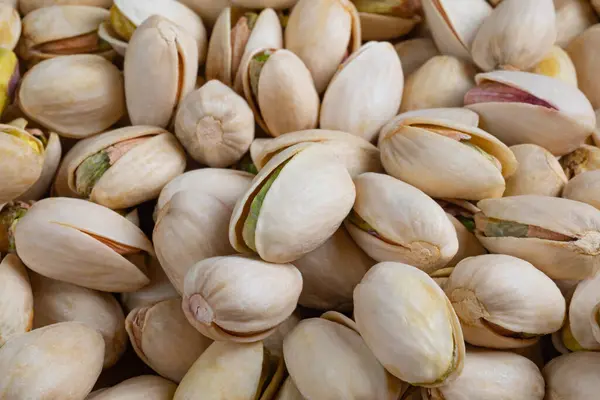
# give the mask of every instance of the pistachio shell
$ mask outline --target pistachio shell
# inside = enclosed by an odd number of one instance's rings
[[[16,335],[30,331],[32,327],[33,311],[33,302],[32,291],[27,271],[25,267],[16,255],[8,253],[0,263],[0,313],[2,317],[0,320],[0,347],[5,344],[7,340]]]
[[[600,85],[598,85],[595,73],[600,65],[600,59],[593,54],[593,49],[597,48],[600,41],[600,24],[596,24],[586,30],[572,41],[566,49],[574,64],[577,72],[579,88],[587,97],[595,109],[600,108]]]
[[[299,315],[294,311],[285,321],[278,325],[276,329],[267,337],[262,341],[264,345],[266,350],[272,355],[283,359],[283,343],[286,336],[294,329],[301,319]]]
[[[456,266],[461,261],[466,258],[486,254],[486,250],[481,244],[472,232],[467,229],[463,223],[453,216],[447,213],[448,217],[455,229],[458,241],[458,250],[455,256],[446,264],[446,268],[451,268]]]
[[[590,144],[595,144],[597,147],[600,143],[600,109],[599,109],[595,111],[596,119],[596,128],[592,134],[592,143]]]
[[[573,86],[577,87],[577,75],[575,67],[570,57],[566,51],[557,46],[553,46],[549,52],[531,71],[531,72],[562,80],[573,85]]]
[[[110,388],[100,391],[92,392],[85,400],[171,400],[176,390],[177,385],[159,376],[145,375],[128,379]]]
[[[1,25],[0,32],[0,47],[10,50],[14,50],[21,35],[22,25],[20,17],[16,9],[10,5],[6,4],[0,4],[0,21]]]
[[[560,158],[560,163],[568,179],[571,179],[584,172],[597,170],[600,169],[600,148],[588,144],[584,144],[574,151]]]
[[[598,293],[600,286],[600,280],[593,276],[591,279],[585,280],[578,284],[572,296],[569,306],[567,323],[563,329],[562,335],[563,343],[571,350],[600,350],[600,325],[598,321],[598,312],[600,305],[600,297]],[[574,343],[568,343],[564,341],[566,328],[574,341]],[[574,344],[576,348],[569,345]]]
[[[20,8],[21,13],[25,15],[39,8],[52,6],[59,5],[80,5],[100,7],[105,8],[109,8],[113,4],[113,0],[18,0],[19,10]]]
[[[417,38],[415,39],[411,39],[399,42],[394,46],[397,53],[401,60],[403,73],[408,78],[413,72],[417,70],[431,58],[440,54],[433,40],[429,38]]]
[[[41,174],[37,181],[24,193],[19,196],[16,200],[38,200],[46,194],[52,183],[60,163],[62,154],[62,148],[59,136],[55,133],[51,132],[44,153],[44,160]]]
[[[136,308],[146,307],[171,298],[179,297],[179,294],[169,280],[157,259],[153,258],[148,265],[147,275],[151,282],[145,287],[134,292],[126,293],[122,293],[120,297],[125,312],[127,313]]]
[[[590,2],[583,0],[555,0],[554,3],[556,11],[556,24],[557,36],[556,45],[566,49],[570,42],[589,27],[598,22],[598,19]]]
[[[207,26],[209,30],[213,27],[222,10],[231,5],[231,0],[178,0],[182,3],[189,7],[193,11],[200,16],[202,20]]]
[[[421,20],[420,16],[416,15],[411,18],[405,18],[369,13],[359,12],[361,27],[361,35],[363,41],[378,40],[388,40],[408,34]]]
[[[547,364],[542,371],[546,382],[546,398],[549,400],[594,398],[600,389],[600,382],[597,378],[600,368],[600,354],[592,352],[579,352],[560,356],[554,359]]]
[[[305,399],[299,391],[291,377],[288,377],[284,382],[277,395],[274,400],[303,400]]]
[[[523,144],[510,147],[518,163],[517,172],[506,180],[506,189],[503,196],[528,195],[538,195],[558,197],[561,193],[568,180],[559,162],[552,154],[542,147],[532,144]]]
[[[573,200],[589,204],[600,210],[600,171],[597,170],[593,171],[587,171],[577,176],[568,182],[565,186],[562,197]]]
[[[255,9],[272,8],[277,9],[281,9],[292,8],[296,4],[298,0],[231,0],[235,6],[248,8]]]

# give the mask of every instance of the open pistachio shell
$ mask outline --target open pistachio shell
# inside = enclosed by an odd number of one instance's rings
[[[34,202],[35,201],[11,201],[11,202],[0,204],[0,253],[15,253],[15,243],[14,236],[17,223],[26,213]]]
[[[600,148],[588,144],[584,144],[574,151],[561,157],[560,159],[560,163],[568,179],[571,179],[584,172],[597,170],[600,169]]]
[[[562,197],[573,200],[589,204],[600,210],[600,173],[599,169],[594,171],[587,171],[573,178],[565,185]]]
[[[577,78],[577,73],[574,65],[570,57],[566,51],[555,45],[551,49],[542,60],[535,65],[530,71],[534,73],[548,76],[554,78],[559,79],[576,87],[578,83]]]
[[[7,111],[4,121],[9,121],[14,118],[19,118],[21,115],[10,117],[11,111],[16,114],[19,114],[19,111],[15,109],[14,103],[13,103],[21,76],[20,75],[19,61],[16,55],[13,51],[0,47],[0,117]]]
[[[46,194],[52,183],[60,163],[62,155],[62,145],[59,137],[56,133],[51,132],[45,145],[44,158],[41,175],[35,183],[24,193],[17,197],[17,200],[38,200]]]
[[[594,398],[600,390],[600,382],[597,378],[600,371],[600,353],[590,352],[579,352],[560,356],[550,361],[544,368],[542,372],[546,383],[546,400],[557,400],[566,399],[570,400],[581,399]]]
[[[458,241],[458,250],[455,256],[447,263],[445,268],[439,271],[445,273],[440,277],[445,283],[447,276],[445,269],[454,267],[465,258],[486,254],[486,250],[475,236],[472,229],[471,231],[465,223],[454,216],[447,213],[448,217],[455,229]]]
[[[553,279],[581,280],[593,276],[600,267],[600,211],[589,205],[568,199],[534,195],[523,195],[503,198],[482,200],[476,205],[482,211],[475,216],[476,234],[481,243],[492,253],[500,253],[514,256],[529,262]]]
[[[431,58],[440,54],[433,40],[429,38],[416,38],[399,42],[394,46],[397,53],[401,60],[403,73],[405,77],[409,77],[413,72],[417,70]]]
[[[291,377],[288,376],[285,380],[275,398],[275,400],[303,400],[305,399],[299,391]]]
[[[465,94],[465,103],[468,108],[478,113],[485,129],[509,146],[526,143],[536,144],[546,149],[555,155],[563,155],[576,149],[594,132],[596,120],[592,106],[584,94],[572,85],[560,80],[537,74],[517,71],[497,71],[476,75],[477,86]],[[511,114],[511,119],[505,116]]]
[[[128,379],[110,388],[93,392],[85,400],[172,400],[174,394],[177,388],[176,384],[161,377],[149,375],[144,375]]]
[[[362,36],[362,41],[377,40],[386,40],[393,39],[406,34],[410,32],[416,25],[422,21],[421,15],[422,11],[420,1],[410,0],[352,0],[358,10],[360,19]]]
[[[22,23],[18,12],[15,7],[7,4],[0,4],[0,22],[1,26],[0,31],[0,47],[10,50],[12,50],[16,47],[22,32]]]
[[[109,8],[113,4],[113,0],[18,0],[19,9],[23,15],[25,15],[39,8],[52,6],[59,5],[78,5],[91,6],[105,8]]]
[[[285,33],[285,40],[286,48],[298,55],[311,73],[318,93],[323,93],[340,65],[346,57],[359,49],[361,45],[361,27],[358,13],[354,5],[348,0],[326,0],[318,2],[311,0],[300,0],[292,10]]]
[[[569,43],[588,28],[598,22],[598,18],[590,2],[585,0],[555,0],[554,3],[556,11],[556,24],[557,36],[556,45],[566,49]]]
[[[47,277],[102,291],[123,292],[134,291],[147,284],[149,280],[140,267],[133,263],[154,254],[152,245],[139,228],[117,213],[107,208],[84,200],[65,198],[48,198],[35,203],[16,225],[15,238],[17,254],[29,268]]]
[[[179,294],[169,280],[167,276],[157,259],[153,258],[147,266],[147,275],[151,282],[145,287],[134,292],[122,293],[120,297],[124,310],[127,313],[134,309],[149,306],[167,299],[179,297]]]
[[[397,114],[402,98],[404,79],[400,60],[391,44],[387,42],[369,42],[352,54],[342,64],[331,80],[323,98],[320,116],[320,127],[324,129],[338,130],[347,132],[363,138],[370,142],[375,139],[382,126]]]
[[[175,23],[164,17],[158,15],[154,15],[144,21],[135,31],[130,41],[124,63],[124,71],[125,91],[128,113],[132,125],[150,125],[164,127],[168,125],[180,101],[190,92],[194,89],[198,70],[198,62],[197,45],[193,36]]]
[[[12,337],[30,331],[32,327],[33,313],[33,302],[32,291],[27,271],[25,267],[17,256],[13,254],[7,254],[0,263],[0,313],[2,317],[0,320],[0,348]]]
[[[91,390],[102,369],[104,350],[104,342],[101,335],[93,329],[77,322],[64,322],[41,328],[15,337],[0,348],[0,397],[8,399],[36,399],[51,398],[69,400],[83,399]]]
[[[384,262],[373,266],[354,290],[354,314],[359,332],[376,357],[390,373],[409,384],[427,387],[443,386],[455,380],[464,368],[465,347],[460,324],[450,302],[440,287],[424,272],[416,268],[405,264],[393,262]]]
[[[586,30],[570,42],[566,49],[574,64],[577,72],[578,82],[580,90],[585,94],[595,109],[600,108],[600,87],[595,73],[598,69],[600,65],[600,60],[593,53],[600,43],[600,24],[596,24]]]
[[[285,149],[273,157],[257,175],[248,191],[239,199],[233,212],[229,230],[229,239],[234,249],[242,253],[256,253],[267,262],[285,263],[296,260],[323,244],[339,227],[350,210],[355,198],[355,189],[352,180],[345,167],[326,146],[315,143],[301,143]]]

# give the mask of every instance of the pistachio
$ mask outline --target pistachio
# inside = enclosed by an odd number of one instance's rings
[[[173,298],[179,297],[179,294],[171,283],[157,259],[153,258],[148,265],[147,272],[150,282],[147,286],[134,292],[120,294],[121,302],[126,313],[130,312],[134,309],[149,306],[159,302]]]
[[[600,148],[594,146],[583,144],[582,146],[572,152],[561,157],[560,163],[568,179],[571,179],[584,172],[588,171],[592,171],[600,169]]]
[[[573,200],[589,204],[600,210],[600,199],[598,191],[600,176],[600,171],[595,170],[582,173],[571,180],[566,184],[563,192],[562,197]]]
[[[85,400],[171,400],[177,388],[176,384],[158,376],[147,375],[143,375],[128,379],[110,388],[93,392]]]
[[[0,4],[0,47],[9,50],[14,50],[20,38],[22,29],[22,23],[16,7],[8,4]]]
[[[180,0],[184,4],[201,17],[202,21],[206,24],[207,29],[210,30],[213,28],[218,17],[223,10],[231,4],[231,0]]]
[[[592,397],[600,390],[600,383],[597,378],[598,371],[600,371],[600,354],[593,352],[577,352],[579,353],[568,354],[560,356],[552,360],[543,368],[542,372],[546,382],[546,396],[550,399],[574,399]]]
[[[276,330],[262,341],[266,349],[274,356],[281,358],[283,357],[283,346],[284,340],[293,329],[297,326],[301,319],[299,315],[295,311],[283,322],[277,326]]]
[[[285,379],[285,380],[274,400],[304,400],[304,398],[296,386],[293,380],[289,377]]]
[[[570,42],[566,49],[574,64],[577,73],[579,88],[586,95],[595,110],[600,108],[600,87],[597,82],[594,72],[598,67],[598,59],[594,54],[594,49],[597,48],[600,38],[600,24],[595,24],[587,29],[582,33]]]
[[[360,17],[362,36],[362,41],[377,40],[387,40],[402,36],[408,33],[422,20],[421,16],[422,12],[420,0],[352,0],[357,9]]]
[[[15,253],[15,242],[14,238],[16,226],[18,222],[27,212],[33,203],[34,202],[13,201],[0,206],[0,252],[9,253]]]
[[[555,0],[554,3],[556,11],[556,22],[557,36],[556,45],[566,49],[569,43],[588,28],[599,21],[590,2],[583,0]]]
[[[562,80],[573,85],[573,86],[577,87],[577,75],[574,64],[565,50],[555,45],[545,57],[531,69],[531,72]]]
[[[108,9],[112,4],[114,0],[18,0],[18,5],[20,10],[22,14],[26,15],[31,12],[40,8],[59,5],[74,5],[91,6],[104,8]]]
[[[33,313],[33,300],[32,291],[27,271],[25,267],[16,255],[8,254],[0,263],[0,311],[2,318],[0,321],[0,348],[10,339],[14,336],[30,331],[32,327]]]
[[[20,77],[17,55],[10,50],[0,47],[0,116],[11,102],[12,102]]]
[[[433,40],[429,38],[417,38],[399,42],[394,46],[396,51],[402,62],[402,69],[405,77],[409,77],[424,64],[433,57],[440,54]]]

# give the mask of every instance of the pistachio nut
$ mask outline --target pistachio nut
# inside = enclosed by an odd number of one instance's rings
[[[339,66],[347,57],[361,47],[361,28],[359,16],[355,6],[348,0],[325,0],[318,2],[311,0],[299,0],[291,12],[285,33],[285,40],[286,48],[297,55],[304,63],[312,75],[316,89],[319,94],[324,92]]]
[[[301,321],[284,340],[284,358],[290,376],[303,398],[328,400],[345,399],[359,399],[368,398],[373,400],[398,398],[401,390],[401,382],[389,374],[378,361],[356,329],[346,325],[328,313],[319,318],[312,318]]]
[[[30,118],[48,129],[67,137],[79,139],[104,131],[119,120],[125,113],[125,104],[122,75],[115,65],[98,55],[84,54],[63,56],[45,60],[36,65],[24,75],[18,93],[18,103],[21,110]]]
[[[360,19],[362,38],[363,41],[376,40],[387,40],[396,38],[407,34],[418,24],[422,21],[422,12],[420,0],[352,0],[357,9]]]
[[[306,400],[299,391],[291,377],[288,376],[285,380],[275,398],[275,400]]]
[[[0,348],[0,397],[8,399],[36,399],[51,398],[69,400],[83,399],[91,390],[102,369],[104,350],[104,342],[101,335],[95,330],[77,322],[65,322],[55,324],[16,336]]]
[[[461,107],[466,93],[475,86],[474,79],[476,72],[472,65],[460,59],[445,55],[439,55],[431,58],[407,78],[400,110],[402,112],[413,110],[446,107]]]
[[[440,399],[449,400],[474,399],[506,399],[543,400],[545,391],[544,379],[538,367],[531,361],[520,355],[509,352],[471,349],[467,351],[464,363],[464,368],[460,376],[454,381],[445,386],[431,389],[422,389],[422,400],[436,400]]]
[[[31,272],[31,287],[33,292],[34,308],[33,328],[35,329],[62,322],[79,322],[99,332],[104,340],[104,368],[108,368],[116,364],[125,351],[127,344],[127,334],[125,330],[125,318],[119,302],[109,293],[103,293],[71,284],[47,278]]]
[[[313,129],[288,133],[273,139],[264,139],[258,138],[253,141],[250,147],[250,152],[252,160],[258,170],[262,169],[276,154],[289,147],[299,143],[308,142],[313,142],[322,144],[328,147],[346,167],[351,176],[353,177],[365,172],[379,172],[383,171],[381,164],[379,150],[373,145],[367,141],[357,136],[346,132],[321,129]]]
[[[339,227],[351,209],[355,198],[355,189],[351,178],[345,167],[326,146],[316,143],[300,143],[283,150],[273,157],[257,175],[249,189],[238,201],[234,209],[229,228],[229,239],[233,248],[242,253],[256,253],[266,262],[284,263],[296,260],[323,244]]]
[[[24,16],[31,12],[40,8],[45,7],[60,5],[79,5],[99,7],[108,9],[113,3],[113,0],[17,0],[14,2],[18,1],[18,7],[20,11]]]
[[[299,323],[301,319],[299,315],[295,311],[283,322],[277,326],[276,330],[262,341],[265,347],[272,355],[282,358],[283,356],[283,343],[285,338],[295,327]]]
[[[482,22],[492,13],[492,7],[484,0],[464,0],[460,1],[448,0],[422,0],[423,10],[432,35],[435,42],[440,53],[450,55],[467,61],[471,61],[471,49],[472,43]]]
[[[245,64],[240,66],[242,77],[244,95],[253,112],[258,124],[265,132],[274,137],[290,132],[316,128],[318,124],[320,103],[320,99],[314,86],[311,74],[300,58],[289,50],[281,49],[258,49],[249,56]]]
[[[128,315],[124,325],[136,354],[149,366],[161,375],[174,382],[180,382],[185,374],[196,360],[208,347],[213,341],[201,334],[189,324],[181,308],[181,298],[173,298],[153,305],[134,309]]]
[[[320,127],[324,129],[338,130],[347,132],[363,138],[370,142],[374,140],[382,127],[397,114],[402,98],[404,79],[400,60],[392,45],[387,42],[369,42],[353,53],[342,63],[331,80],[324,95],[320,115]],[[362,79],[368,75],[369,79]]]
[[[11,105],[20,79],[20,74],[17,56],[10,50],[0,47],[0,116],[2,115],[5,109]]]
[[[167,299],[179,297],[179,294],[169,280],[167,276],[157,259],[152,258],[148,265],[147,272],[150,282],[147,286],[134,292],[123,293],[119,296],[125,312],[128,313],[134,309],[149,306]]]
[[[598,85],[595,73],[598,69],[600,65],[600,59],[595,54],[595,50],[600,42],[600,24],[595,24],[587,29],[582,33],[570,42],[566,49],[574,64],[577,72],[578,82],[580,90],[585,94],[595,109],[600,108],[600,85]]]
[[[600,368],[600,354],[593,352],[579,352],[575,353],[562,355],[552,360],[544,367],[542,371],[546,384],[546,400],[554,400],[567,399],[571,400],[579,399],[594,398],[600,389],[600,382],[597,378]]]
[[[596,170],[582,173],[568,182],[565,186],[562,197],[573,200],[589,204],[600,210],[600,171]]]
[[[409,77],[413,72],[417,70],[431,58],[440,54],[433,40],[429,38],[416,38],[399,42],[394,46],[397,53],[401,60],[403,73],[405,77]]]
[[[22,23],[18,12],[15,7],[8,4],[0,4],[0,47],[8,50],[12,50],[16,47],[22,32]]]
[[[216,340],[225,340],[241,342],[252,342],[261,340],[269,335],[284,321],[291,315],[295,308],[302,288],[302,275],[292,264],[271,264],[256,258],[237,256],[229,256],[208,258],[193,265],[187,273],[184,283],[183,310],[189,322],[202,334]]]
[[[11,202],[0,204],[0,253],[15,253],[15,238],[14,238],[16,226],[18,222],[27,212],[33,203],[35,201],[11,201]]]
[[[92,392],[85,400],[172,400],[174,394],[178,385],[159,376],[147,375],[143,375],[128,379],[112,387],[105,389]]]
[[[585,0],[555,0],[554,4],[556,11],[556,24],[557,36],[556,45],[566,49],[569,43],[588,28],[598,22],[598,18],[590,2]]]
[[[482,211],[475,215],[476,236],[490,252],[511,255],[529,262],[553,279],[581,280],[593,276],[600,267],[600,211],[589,205],[572,200],[536,195],[524,195],[495,199],[487,199],[478,202],[477,206]]]
[[[584,172],[597,170],[600,169],[600,148],[591,145],[583,144],[582,146],[570,153],[560,158],[560,163],[568,179],[571,179]]]
[[[135,291],[146,285],[150,281],[145,274],[143,264],[153,253],[152,245],[139,228],[114,211],[99,205],[79,199],[63,198],[47,198],[34,204],[16,225],[15,234],[16,252],[27,267],[44,276],[100,291],[123,292]]]
[[[571,84],[577,88],[577,73],[574,65],[570,57],[566,51],[555,45],[551,49],[547,55],[534,67],[529,71],[534,73],[544,75],[558,79]]]
[[[198,393],[202,393],[203,400],[237,399],[242,400],[269,400],[274,396],[283,379],[284,369],[282,360],[271,355],[261,342],[246,343],[224,342],[217,341],[211,344],[192,366],[186,374],[178,387],[173,400],[192,400],[197,398]]]
[[[227,167],[238,162],[248,150],[254,138],[255,124],[253,112],[244,98],[240,96],[227,86],[219,81],[211,80],[198,89],[189,94],[180,104],[175,117],[175,134],[192,158],[202,164],[217,168]]]
[[[379,145],[383,165],[387,173],[421,190],[431,197],[476,200],[493,197],[501,197],[505,189],[505,179],[513,175],[518,165],[516,159],[510,149],[492,135],[476,127],[443,118],[425,116],[390,121],[381,131],[382,140]]]
[[[193,36],[174,22],[162,16],[154,15],[145,20],[135,31],[130,41],[124,62],[124,73],[125,91],[128,114],[132,125],[150,125],[164,127],[168,125],[180,101],[190,92],[194,90],[198,69],[198,62],[197,45]]]
[[[17,256],[13,254],[7,254],[0,263],[0,313],[2,317],[0,320],[0,348],[12,337],[27,332],[31,330],[33,317],[33,302],[32,291],[27,271],[25,267]]]
[[[538,195],[559,197],[568,179],[559,162],[549,151],[537,145],[531,144],[522,144],[510,147],[518,163],[518,167],[514,175],[506,180],[506,189],[503,196],[528,195]]]
[[[135,206],[145,201],[158,197],[162,189],[170,180],[184,172],[186,161],[184,152],[174,135],[158,127],[146,126],[132,126],[117,129],[80,141],[67,153],[58,171],[54,186],[57,196],[63,196],[84,198],[112,209],[121,209]]]
[[[370,269],[354,291],[354,314],[358,331],[377,358],[390,373],[409,384],[427,387],[435,387],[445,385],[456,379],[463,369],[465,349],[460,323],[447,297],[435,281],[424,272],[412,266],[395,262],[382,262]]]
[[[202,20],[208,30],[212,30],[218,17],[223,10],[231,5],[232,0],[178,0],[184,4],[201,17]]]
[[[563,81],[542,75],[518,71],[497,71],[488,73],[480,74],[475,77],[478,86],[470,90],[465,96],[465,106],[478,113],[486,130],[509,146],[526,143],[536,144],[546,149],[555,155],[563,155],[577,149],[595,129],[595,115],[590,103],[583,93],[574,86]],[[508,114],[512,118],[505,118]],[[570,132],[566,136],[563,132]]]

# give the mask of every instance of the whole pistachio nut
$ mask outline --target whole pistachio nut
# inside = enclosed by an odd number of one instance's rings
[[[77,322],[65,322],[55,324],[16,336],[0,348],[0,397],[7,399],[53,399],[76,400],[83,399],[91,390],[102,369],[104,353],[104,342],[101,335],[95,330]]]
[[[382,127],[397,114],[402,98],[404,79],[400,60],[392,45],[387,42],[369,42],[353,53],[341,64],[337,72],[332,78],[324,95],[320,115],[320,127],[324,129],[338,130],[347,132],[363,138],[370,142],[374,140]]]
[[[153,305],[134,309],[128,315],[124,325],[126,329],[133,347],[138,356],[149,366],[166,378],[179,383],[185,374],[196,360],[208,347],[213,341],[198,332],[193,326],[189,324],[181,308],[181,298],[173,298]]]
[[[301,321],[284,340],[284,357],[289,374],[303,398],[328,400],[341,399],[359,399],[368,398],[373,400],[398,398],[401,390],[401,382],[387,372],[375,357],[352,323],[349,327],[328,313],[319,318],[312,318]]]
[[[593,276],[600,267],[600,211],[590,205],[567,199],[535,195],[523,195],[502,198],[481,200],[476,206],[482,211],[475,215],[476,231],[477,237],[490,252],[511,255],[529,262],[553,279],[563,279],[580,280]]]
[[[562,355],[552,360],[544,367],[542,371],[546,384],[546,400],[570,400],[594,398],[600,389],[600,382],[597,378],[600,368],[600,354],[595,352],[578,352],[576,353]]]
[[[125,91],[128,114],[132,125],[150,125],[164,127],[168,125],[180,101],[190,92],[194,89],[198,70],[198,62],[197,45],[193,36],[174,22],[162,16],[154,15],[145,20],[135,31],[130,41],[124,62],[124,73]]]
[[[595,53],[594,49],[596,49],[600,42],[600,24],[595,24],[584,31],[570,42],[566,49],[574,64],[577,72],[578,82],[580,90],[585,94],[595,109],[600,108],[600,86],[597,82],[595,73],[600,65],[600,58]]]
[[[571,179],[584,172],[597,170],[600,169],[600,148],[591,145],[583,144],[582,146],[570,153],[560,158],[560,163],[568,179]]]
[[[514,175],[506,180],[506,189],[503,196],[528,195],[539,195],[556,197],[560,196],[563,189],[568,180],[558,160],[547,150],[537,145],[531,144],[522,144],[509,147],[518,161],[518,167]]]
[[[554,0],[554,4],[556,11],[556,24],[557,36],[556,45],[566,49],[569,43],[588,28],[598,22],[598,18],[590,2],[585,0]]]
[[[581,174],[572,179],[565,185],[562,197],[573,200],[589,204],[600,210],[600,171],[597,170],[593,171],[589,171]]]
[[[172,399],[177,388],[176,384],[161,377],[150,375],[143,375],[128,379],[112,387],[105,389],[92,392],[85,400],[172,400]]]
[[[256,253],[266,262],[284,263],[296,260],[323,244],[339,227],[351,209],[355,198],[355,188],[350,175],[345,167],[326,146],[316,143],[300,143],[285,149],[273,157],[257,175],[249,189],[237,202],[229,225],[229,239],[234,249],[242,253]]]
[[[108,9],[113,3],[113,0],[18,0],[18,7],[21,13],[25,15],[31,12],[40,8],[45,7],[60,5],[74,5],[91,6],[104,8]]]
[[[450,120],[424,115],[426,116],[393,120],[382,129],[379,147],[381,151],[382,163],[387,173],[421,190],[431,197],[476,200],[493,197],[501,197],[505,189],[505,179],[514,174],[518,164],[510,149],[493,136],[479,128]]]
[[[192,158],[202,164],[212,167],[221,168],[230,166],[238,162],[249,149],[254,138],[255,124],[253,112],[244,98],[240,96],[227,86],[219,81],[211,80],[198,89],[189,94],[181,103],[175,117],[175,134]]]
[[[21,110],[31,119],[50,130],[66,137],[80,139],[102,132],[118,121],[125,113],[125,104],[122,73],[115,66],[101,56],[89,54],[82,54],[57,57],[43,61],[36,65],[24,75],[18,93],[18,103]]]
[[[180,2],[184,4],[201,17],[202,20],[208,30],[212,30],[218,17],[223,10],[231,5],[232,0],[180,0]]]
[[[595,115],[590,103],[582,92],[572,85],[562,81],[542,75],[516,71],[497,71],[476,75],[476,81],[478,86],[470,90],[465,96],[465,106],[478,113],[486,130],[509,146],[526,143],[536,144],[546,149],[555,155],[563,155],[577,149],[595,129]],[[508,114],[512,118],[505,118]]]
[[[104,340],[104,368],[108,368],[116,364],[125,351],[127,344],[127,334],[125,330],[125,318],[119,302],[109,293],[103,293],[64,282],[46,278],[38,274],[31,273],[31,285],[33,292],[34,308],[35,312],[33,322],[34,329],[62,322],[79,322],[99,332]]]
[[[185,153],[174,135],[158,127],[146,126],[133,126],[117,129],[80,141],[69,151],[63,160],[54,184],[54,188],[58,196],[63,196],[84,198],[112,209],[122,209],[135,206],[143,202],[158,197],[163,187],[172,179],[184,172],[186,162]]]
[[[283,379],[284,369],[282,359],[271,355],[261,342],[241,343],[219,341],[211,344],[205,352],[199,357],[186,374],[178,387],[173,400],[194,400],[201,392],[203,400],[220,400],[224,399],[249,400],[269,400],[274,396]]]
[[[0,204],[0,253],[15,253],[15,230],[18,222],[27,212],[33,203],[35,201],[11,201],[11,202]]]
[[[0,348],[12,337],[32,330],[33,310],[33,300],[32,291],[27,271],[25,267],[17,256],[13,254],[7,254],[0,263],[0,313],[2,317],[0,320]]]
[[[530,72],[547,76],[558,79],[571,84],[577,88],[577,73],[574,65],[568,53],[558,46],[554,45],[544,58],[533,67]]]
[[[300,392],[296,386],[293,380],[288,376],[285,380],[275,398],[275,400],[303,400],[305,399]]]
[[[291,13],[285,33],[285,44],[287,49],[295,53],[304,63],[312,75],[316,89],[319,94],[323,93],[342,62],[351,54],[361,48],[361,27],[358,13],[354,4],[347,0],[326,0],[318,2],[311,0],[299,0]]]
[[[16,93],[17,86],[20,80],[19,61],[15,53],[8,49],[0,47],[0,117],[8,106],[10,106]]]
[[[399,42],[394,46],[397,53],[401,60],[403,73],[405,77],[409,77],[413,72],[417,70],[431,58],[440,54],[433,40],[429,38],[416,38]]]
[[[465,347],[460,324],[450,302],[438,284],[424,272],[412,266],[395,262],[382,262],[370,269],[354,291],[354,314],[359,332],[376,357],[390,373],[409,384],[427,387],[443,386],[455,380],[464,367]]]
[[[292,264],[270,264],[259,259],[240,256],[225,256],[206,259],[195,264],[188,272],[185,281],[182,308],[189,322],[202,334],[216,340],[225,340],[241,342],[252,342],[261,340],[268,336],[284,321],[291,315],[295,308],[302,288],[302,275]]]
[[[128,313],[134,309],[149,306],[167,299],[179,297],[179,294],[169,280],[167,276],[157,259],[153,258],[148,264],[147,275],[151,281],[148,285],[134,292],[123,293],[119,296],[125,312]]]
[[[475,86],[474,79],[476,72],[472,65],[460,59],[450,56],[438,55],[431,58],[407,78],[402,101],[401,112],[423,109],[449,107],[462,107],[465,93]]]
[[[277,326],[276,330],[262,341],[265,347],[272,355],[282,358],[283,356],[283,345],[285,337],[297,326],[301,319],[298,313],[294,312],[283,322]]]
[[[406,34],[410,32],[416,25],[422,21],[421,13],[422,15],[421,2],[418,0],[352,0],[357,9],[360,18],[362,38],[363,41],[376,40],[386,40],[393,39]]]
[[[240,66],[243,84],[243,93],[255,116],[257,123],[265,132],[274,137],[290,132],[317,128],[319,117],[320,100],[314,85],[310,72],[299,57],[290,51],[283,49],[258,49],[250,55],[246,63]]]
[[[0,47],[8,50],[12,50],[16,47],[22,32],[22,24],[20,16],[16,8],[9,4],[0,4]]]
[[[154,254],[151,243],[139,228],[117,213],[107,208],[84,200],[67,198],[47,198],[34,204],[23,218],[17,223],[15,231],[15,241],[17,253],[27,267],[44,276],[96,290],[116,292],[132,292],[150,283],[143,264]]]

